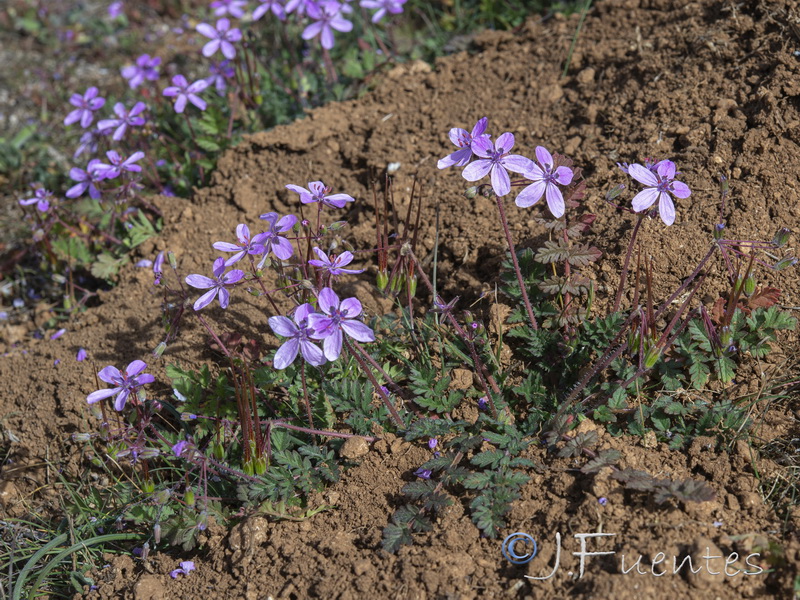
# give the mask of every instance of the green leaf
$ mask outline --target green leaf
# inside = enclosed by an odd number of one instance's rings
[[[107,253],[102,253],[91,266],[91,271],[92,275],[100,279],[113,280],[116,276],[120,267],[128,261],[127,256],[118,259]]]

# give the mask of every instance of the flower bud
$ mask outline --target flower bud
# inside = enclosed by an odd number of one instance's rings
[[[155,485],[153,481],[151,480],[147,480],[142,483],[142,491],[147,494],[149,494],[153,493],[155,489]]]
[[[411,275],[408,279],[408,283],[410,290],[410,295],[415,298],[417,287],[417,276],[415,275]]]
[[[756,283],[755,279],[752,275],[748,275],[744,282],[744,294],[748,297],[752,296],[755,291],[756,287]]]
[[[470,199],[474,199],[478,194],[479,193],[478,186],[473,186],[471,187],[466,189],[464,193],[465,198]]]
[[[379,291],[383,293],[385,292],[389,284],[389,275],[384,269],[383,271],[379,271],[377,275],[377,279],[376,283]]]
[[[225,458],[225,451],[224,447],[221,443],[215,442],[212,446],[212,453],[215,458],[220,461]]]
[[[177,270],[177,260],[174,253],[172,251],[168,251],[167,256],[170,266],[173,270]]]
[[[184,502],[190,507],[195,505],[195,496],[194,492],[192,488],[187,488],[184,494]]]
[[[171,494],[169,489],[163,489],[154,495],[154,501],[158,504],[162,505],[167,503],[170,499]]]
[[[153,530],[154,540],[156,544],[160,543],[161,539],[161,527],[160,523],[156,523],[155,525],[154,523]]]
[[[645,356],[644,363],[645,368],[648,369],[652,368],[658,361],[661,355],[661,348],[654,346],[647,351]]]
[[[72,440],[76,442],[89,442],[91,439],[92,435],[89,433],[76,433],[72,434]]]
[[[772,241],[772,244],[777,247],[782,247],[788,242],[791,232],[788,228],[782,227],[775,235]]]
[[[723,223],[719,223],[715,226],[714,231],[714,240],[718,240],[722,239],[723,236],[723,232],[725,228],[725,224]]]
[[[168,345],[164,342],[160,342],[152,352],[153,356],[157,357],[161,357]]]
[[[793,257],[785,257],[776,263],[773,268],[778,271],[786,269],[786,268],[794,266],[798,261],[798,259]]]

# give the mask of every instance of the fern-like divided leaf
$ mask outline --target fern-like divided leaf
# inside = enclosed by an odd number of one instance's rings
[[[691,502],[702,502],[714,500],[716,496],[715,492],[706,482],[688,479],[680,481],[674,481],[667,479],[657,479],[643,471],[632,469],[624,469],[612,473],[612,477],[625,484],[626,488],[640,491],[653,492],[655,501],[659,504],[673,498],[684,503]]]

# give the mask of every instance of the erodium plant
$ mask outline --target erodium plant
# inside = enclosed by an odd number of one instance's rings
[[[617,467],[619,452],[597,449],[597,434],[572,431],[583,419],[593,419],[614,434],[654,435],[678,449],[698,435],[736,436],[748,427],[748,405],[728,392],[738,365],[766,355],[779,330],[795,327],[794,319],[777,307],[778,289],[757,285],[755,267],[783,270],[796,261],[774,255],[790,238],[784,228],[769,242],[728,239],[722,219],[729,190],[724,180],[720,222],[711,227],[708,252],[668,297],[653,297],[658,265],[640,245],[637,234],[646,223],[664,227],[678,218],[673,202],[691,196],[670,160],[622,165],[622,172],[641,184],[629,207],[621,203],[622,183],[605,197],[609,205],[634,219],[618,290],[598,302],[590,268],[603,254],[587,240],[595,216],[585,210],[586,182],[570,159],[537,145],[533,159],[511,153],[514,135],[505,132],[493,142],[484,117],[471,130],[451,130],[457,150],[439,162],[440,168],[459,167],[466,181],[479,184],[464,191],[468,201],[495,199],[509,254],[499,282],[512,310],[505,322],[486,327],[486,310],[463,310],[457,298],[444,299],[415,252],[422,207],[414,185],[406,216],[389,225],[390,215],[397,215],[391,177],[373,190],[377,248],[357,249],[346,239],[348,209],[359,200],[320,181],[285,186],[297,195],[299,215],[265,212],[253,227],[241,222],[227,241],[215,242],[202,272],[181,275],[180,258],[169,252],[154,259],[155,288],[163,294],[164,339],[152,353],[158,359],[181,360],[171,349],[185,319],[194,317],[206,332],[215,360],[195,371],[173,363],[166,367],[171,395],[162,394],[142,359],[130,363],[124,373],[109,365],[97,374],[109,387],[91,392],[86,400],[99,419],[98,431],[77,436],[103,449],[94,453],[133,474],[123,493],[125,519],[155,528],[151,542],[157,544],[163,531],[169,541],[191,547],[212,517],[222,521],[248,510],[260,510],[277,518],[303,518],[330,507],[308,505],[307,494],[336,479],[349,460],[342,444],[351,437],[371,443],[390,434],[428,446],[432,457],[412,473],[418,479],[402,488],[407,499],[384,531],[384,547],[391,552],[432,526],[437,511],[467,493],[474,523],[488,536],[500,535],[506,514],[533,466],[525,449],[540,442],[560,457],[586,457],[582,470],[588,476],[607,466],[629,488],[653,493],[656,501],[708,501],[714,493],[703,481],[660,480],[645,472]],[[502,198],[516,191],[517,211],[531,212],[549,237],[539,248],[515,248]],[[377,290],[397,300],[395,310],[378,315],[350,291],[352,282],[363,279],[377,255]],[[220,317],[244,294],[264,311],[268,328],[245,330]],[[719,260],[728,276],[729,292],[708,308],[697,300],[711,260]],[[452,385],[454,369],[466,369],[474,376],[468,385]],[[636,256],[634,277],[628,275],[632,255]],[[513,358],[500,360],[503,345]],[[135,488],[147,493],[133,502]],[[609,308],[596,315],[598,303]]]

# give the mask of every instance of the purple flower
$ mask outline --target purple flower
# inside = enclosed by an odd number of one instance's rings
[[[232,265],[240,260],[247,254],[253,255],[260,254],[264,252],[263,240],[268,236],[264,233],[259,234],[251,238],[248,226],[244,224],[239,224],[236,229],[236,234],[238,239],[238,243],[220,242],[215,242],[212,246],[216,249],[225,252],[236,252],[223,264],[227,267]]]
[[[303,188],[299,186],[291,184],[285,185],[286,188],[299,194],[301,203],[306,204],[318,202],[337,208],[343,208],[347,202],[353,202],[354,198],[346,194],[325,195],[331,191],[331,188],[326,188],[322,181],[308,182],[309,189]]]
[[[98,377],[103,381],[117,387],[98,390],[87,396],[87,402],[91,404],[112,396],[116,396],[114,407],[116,411],[122,411],[129,395],[142,385],[152,383],[154,379],[153,375],[141,373],[148,366],[142,360],[135,360],[128,365],[124,374],[115,367],[107,366],[98,373]]]
[[[58,339],[65,334],[67,330],[64,328],[62,328],[58,330],[58,331],[51,335],[50,340],[54,340]]]
[[[122,0],[118,0],[113,2],[109,5],[107,10],[109,17],[113,19],[124,15],[124,4]]]
[[[180,574],[187,575],[196,568],[193,561],[180,561],[180,567],[170,572],[170,576],[174,579],[177,579]]]
[[[362,312],[362,306],[358,299],[354,297],[348,298],[340,302],[339,298],[331,288],[327,287],[321,290],[318,297],[319,307],[323,314],[313,314],[308,317],[310,326],[315,332],[311,335],[316,339],[324,339],[323,346],[325,357],[330,361],[336,360],[341,352],[343,341],[343,331],[350,337],[360,342],[370,342],[375,341],[374,332],[357,318]]]
[[[687,185],[679,181],[674,181],[676,173],[676,166],[672,161],[664,160],[656,164],[655,172],[636,163],[629,165],[629,173],[633,178],[647,187],[636,195],[632,201],[632,206],[635,212],[640,212],[649,208],[658,200],[660,217],[667,226],[672,225],[675,219],[675,211],[673,202],[668,192],[672,193],[677,198],[687,198],[692,194]]]
[[[76,361],[81,362],[85,360],[87,358],[88,354],[87,352],[84,348],[80,347],[76,355]]]
[[[258,0],[261,4],[257,7],[255,9],[252,14],[252,19],[255,21],[259,20],[267,11],[271,10],[275,16],[280,20],[285,20],[286,14],[282,0]]]
[[[35,203],[37,208],[41,212],[46,212],[49,210],[51,201],[54,197],[51,191],[42,188],[40,188],[35,190],[33,197],[19,200],[19,205],[28,206]]]
[[[181,440],[172,446],[171,447],[172,452],[174,453],[175,457],[180,457],[181,455],[189,444],[189,442],[185,440]]]
[[[97,88],[93,86],[87,89],[83,96],[79,94],[73,94],[69,101],[76,108],[68,114],[64,121],[64,125],[67,126],[79,121],[81,125],[84,129],[90,126],[94,117],[94,111],[99,110],[105,103],[105,99],[98,96],[99,92]]]
[[[511,188],[508,172],[525,173],[529,171],[534,164],[531,160],[520,155],[512,155],[508,154],[515,142],[513,134],[507,132],[499,136],[493,146],[488,136],[482,136],[472,141],[471,150],[481,158],[466,166],[462,174],[467,181],[477,181],[490,173],[492,188],[497,196],[503,196],[509,193]]]
[[[325,357],[321,349],[310,340],[313,330],[309,325],[309,318],[313,313],[313,308],[310,304],[306,303],[298,306],[293,315],[294,322],[287,317],[281,316],[274,316],[269,318],[268,322],[274,333],[280,336],[288,338],[276,352],[273,361],[273,368],[280,370],[285,369],[294,361],[299,351],[305,361],[312,365],[317,366],[324,364]]]
[[[532,163],[529,171],[524,175],[534,183],[524,188],[517,197],[515,202],[517,206],[525,208],[531,206],[537,202],[545,195],[549,210],[557,219],[564,215],[565,209],[563,196],[556,184],[567,186],[571,183],[573,176],[572,170],[565,166],[560,166],[554,169],[554,162],[552,156],[548,150],[541,146],[537,146],[535,152],[539,165]]]
[[[329,257],[326,253],[319,248],[312,248],[320,259],[312,259],[307,262],[312,265],[326,270],[330,275],[335,276],[345,273],[355,274],[364,272],[366,269],[345,269],[343,267],[351,263],[354,257],[351,252],[346,251],[337,256],[333,254]]]
[[[97,199],[101,197],[101,192],[95,185],[104,178],[101,170],[98,170],[98,166],[102,164],[99,159],[92,159],[88,164],[85,170],[75,167],[71,168],[70,173],[70,178],[79,183],[69,189],[65,194],[67,198],[75,198],[81,196],[88,188],[89,196],[93,199]]]
[[[235,72],[234,68],[230,66],[230,61],[224,60],[218,63],[213,63],[209,66],[210,76],[206,78],[206,82],[211,86],[215,87],[218,94],[222,96],[227,88],[227,80],[231,79],[235,76]]]
[[[244,15],[244,8],[247,4],[245,0],[216,0],[210,3],[210,8],[213,8],[215,16],[223,16],[228,14],[236,18],[242,18]]]
[[[153,264],[154,281],[154,285],[159,285],[161,280],[163,265],[165,258],[165,251],[160,251],[157,256]]]
[[[307,13],[310,6],[316,4],[316,0],[287,0],[285,7],[286,14],[295,13],[298,17],[302,17]]]
[[[403,12],[403,5],[408,0],[360,0],[360,6],[369,9],[378,9],[371,19],[373,23],[376,23],[382,19],[387,12],[394,14],[399,14]]]
[[[297,222],[297,217],[294,215],[287,215],[279,219],[277,213],[271,212],[260,215],[260,219],[267,221],[270,227],[261,235],[265,236],[262,241],[264,248],[264,255],[256,268],[260,269],[263,267],[270,252],[272,252],[279,260],[286,260],[292,256],[293,252],[293,247],[290,241],[280,236],[291,230]]]
[[[209,84],[206,80],[201,79],[194,82],[190,85],[184,76],[179,74],[174,76],[172,79],[173,86],[168,87],[163,91],[163,95],[169,97],[176,97],[174,109],[175,108],[176,113],[183,113],[188,100],[202,111],[206,109],[207,103],[196,95],[207,88]]]
[[[214,28],[206,23],[201,23],[195,28],[199,33],[211,40],[203,46],[202,53],[205,57],[209,57],[213,55],[221,49],[223,56],[231,61],[236,56],[236,50],[232,42],[237,42],[241,40],[242,36],[241,32],[238,28],[230,29],[230,22],[226,17],[218,20]]]
[[[353,24],[342,16],[342,4],[335,1],[328,1],[321,5],[310,3],[306,5],[308,16],[315,21],[306,27],[302,34],[302,39],[309,40],[319,35],[321,40],[322,47],[329,50],[334,47],[334,40],[333,29],[342,32],[348,32],[352,30]]]
[[[426,480],[431,478],[432,472],[430,469],[425,469],[421,467],[414,471],[414,475]]]
[[[485,395],[484,397],[479,398],[477,402],[479,410],[486,410],[488,406],[488,399]]]
[[[433,450],[437,447],[438,443],[438,441],[436,438],[433,438],[429,439],[428,444],[429,449]]]
[[[152,81],[157,80],[159,75],[158,71],[161,61],[161,57],[152,57],[148,54],[143,54],[138,57],[135,65],[130,65],[126,66],[121,69],[121,74],[128,82],[131,89],[134,89],[141,85],[145,80]]]
[[[127,130],[128,126],[142,126],[145,122],[145,118],[137,116],[147,108],[143,102],[138,102],[128,111],[122,103],[116,103],[114,107],[114,111],[118,118],[102,120],[98,122],[98,129],[105,130],[103,129],[116,128],[112,137],[114,141],[122,140]]]
[[[98,149],[98,142],[99,138],[109,135],[112,131],[110,129],[101,131],[95,130],[87,130],[81,136],[79,145],[74,153],[73,158],[76,159],[84,153],[92,155],[96,153]]]
[[[606,506],[608,501],[606,497],[602,497],[598,499],[598,503],[602,506]]]
[[[99,163],[95,166],[95,171],[98,176],[104,179],[114,179],[119,176],[122,172],[141,172],[141,167],[135,163],[144,158],[144,152],[138,151],[125,159],[116,151],[110,149],[106,154],[111,164]]]
[[[466,166],[472,158],[473,154],[471,147],[472,142],[480,137],[490,138],[485,132],[488,122],[488,118],[482,117],[475,125],[470,133],[461,128],[452,128],[449,133],[449,137],[451,141],[459,150],[456,151],[438,161],[437,165],[440,170],[451,166]]]
[[[214,279],[198,274],[193,274],[186,277],[185,282],[191,286],[200,289],[210,289],[195,302],[193,307],[196,312],[209,305],[218,293],[220,306],[224,309],[228,306],[230,297],[229,290],[225,287],[235,284],[245,276],[242,270],[233,270],[223,275],[225,268],[225,262],[222,257],[218,257],[215,261],[213,267]]]

